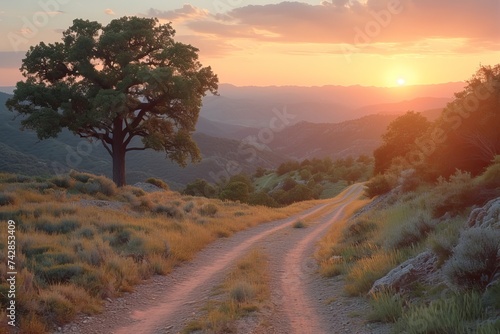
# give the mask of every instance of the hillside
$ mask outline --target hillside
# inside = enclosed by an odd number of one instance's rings
[[[292,86],[270,87],[239,87],[227,84],[220,85],[219,90],[220,96],[208,96],[204,98],[204,104],[200,115],[209,120],[236,125],[259,127],[269,126],[269,122],[275,115],[273,110],[286,108],[289,114],[294,116],[292,123],[303,121],[318,123],[337,123],[363,117],[374,113],[397,112],[402,113],[409,110],[420,111],[443,107],[453,98],[453,94],[463,88],[464,83],[458,82],[434,85],[387,87],[339,86],[305,87]]]
[[[303,122],[294,125],[287,128],[281,132],[276,134],[275,140],[268,145],[276,152],[299,160],[314,158],[328,157],[335,158],[344,158],[348,156],[371,155],[374,149],[378,147],[381,143],[381,136],[385,131],[389,123],[397,117],[397,115],[371,115],[356,120],[348,121],[336,124],[318,124]]]
[[[49,175],[76,169],[102,175],[110,176],[111,170],[111,160],[108,154],[99,143],[90,144],[67,131],[63,131],[57,138],[40,141],[32,131],[20,131],[20,119],[15,119],[13,114],[6,110],[5,103],[9,96],[0,92],[0,148],[0,152],[4,158],[1,165],[2,171],[32,175]],[[214,181],[222,175],[242,171],[251,173],[259,166],[267,168],[274,168],[287,159],[283,156],[269,151],[256,151],[255,158],[248,161],[246,156],[238,154],[240,142],[235,140],[214,137],[201,133],[195,133],[194,138],[200,149],[203,159],[200,164],[190,164],[186,168],[182,168],[166,159],[164,154],[150,150],[139,152],[130,152],[127,157],[127,175],[129,183],[140,182],[152,176],[166,180],[174,188],[179,189],[187,183],[199,178],[205,178]],[[214,128],[213,133],[217,132],[217,128],[224,128],[224,125]]]

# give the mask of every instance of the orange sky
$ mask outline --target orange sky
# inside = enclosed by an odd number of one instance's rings
[[[221,0],[226,6],[214,6],[215,2],[202,0],[184,4],[178,2],[142,1],[131,6],[114,0],[106,2],[102,10],[83,12],[70,3],[56,12],[43,29],[25,44],[35,44],[42,40],[50,42],[59,40],[62,30],[70,25],[73,18],[81,16],[104,23],[121,15],[157,16],[164,22],[172,22],[179,40],[199,47],[202,63],[213,67],[221,82],[239,85],[302,85],[343,85],[396,86],[399,80],[408,85],[427,84],[467,80],[480,65],[496,64],[500,62],[500,1],[496,0],[344,0],[289,2],[259,0],[237,1]],[[23,52],[14,53],[14,48],[5,39],[0,42],[0,86],[12,85],[22,77],[17,72]],[[0,19],[16,28],[16,20],[7,11],[0,11]],[[18,21],[17,28],[4,30],[4,36],[14,33],[24,37],[27,33]],[[28,46],[19,44],[17,49],[25,52]]]

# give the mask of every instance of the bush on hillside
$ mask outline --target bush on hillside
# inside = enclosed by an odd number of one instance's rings
[[[169,190],[169,188],[167,184],[162,180],[155,178],[148,178],[146,181],[146,183],[148,183],[165,190]]]
[[[453,254],[444,266],[443,270],[449,281],[459,287],[472,288],[479,288],[483,289],[491,280],[497,269],[498,263],[498,254],[500,254],[500,231],[489,228],[484,228],[474,227],[463,231],[460,237],[457,245],[453,250]]]
[[[370,198],[372,198],[376,196],[385,194],[391,190],[391,186],[386,176],[381,174],[379,174],[366,183],[365,194]]]

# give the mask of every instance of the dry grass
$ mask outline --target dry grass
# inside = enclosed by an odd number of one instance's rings
[[[204,315],[198,319],[189,323],[183,331],[183,333],[190,333],[196,331],[201,330],[205,333],[213,333],[234,332],[235,328],[234,322],[247,314],[258,310],[269,301],[270,294],[269,285],[269,275],[266,255],[261,253],[257,250],[253,250],[241,259],[238,262],[228,275],[221,287],[217,289],[218,295],[216,300],[210,300],[204,308]]]
[[[280,209],[273,209],[204,198],[188,197],[169,191],[146,194],[139,189],[131,187],[116,189],[104,178],[81,173],[73,173],[66,178],[44,182],[28,181],[22,183],[6,182],[14,177],[1,174],[0,189],[14,196],[16,200],[0,207],[0,220],[5,221],[11,219],[17,222],[17,238],[16,268],[18,272],[18,290],[17,306],[21,311],[19,321],[24,333],[43,333],[50,330],[54,325],[70,322],[77,313],[93,313],[99,311],[104,298],[117,296],[126,291],[132,291],[139,282],[155,274],[166,274],[182,262],[191,260],[197,252],[219,237],[226,237],[236,232],[265,222],[284,218],[313,206],[316,202],[304,202]],[[0,235],[0,277],[3,283],[6,277],[6,250],[7,228],[1,228]],[[111,207],[83,206],[81,200],[96,200],[105,200]],[[209,207],[213,215],[200,215],[200,209]],[[149,210],[159,206],[169,210]],[[0,284],[0,291],[5,288],[6,284]]]

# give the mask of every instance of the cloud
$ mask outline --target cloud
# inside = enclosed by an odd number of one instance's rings
[[[181,22],[190,20],[194,20],[206,18],[210,16],[209,12],[206,10],[198,8],[189,4],[185,4],[182,8],[174,10],[166,11],[162,11],[154,8],[150,8],[148,12],[148,16],[157,17],[157,18],[174,22]]]
[[[114,11],[112,9],[108,8],[109,9],[105,9],[104,12],[106,14],[112,16],[116,15]]]
[[[196,17],[196,20],[190,20],[184,23],[197,33],[214,35],[223,38],[245,38],[286,43],[364,44],[377,43],[419,43],[426,40],[445,39],[460,39],[473,41],[474,46],[498,49],[500,34],[498,19],[500,15],[500,0],[479,0],[475,1],[465,0],[370,0],[363,2],[352,0],[329,0],[317,6],[298,2],[282,2],[277,4],[259,5],[252,5],[236,8],[224,14],[210,15],[199,15],[198,9],[190,5],[186,5],[180,10],[168,12],[170,19]]]

